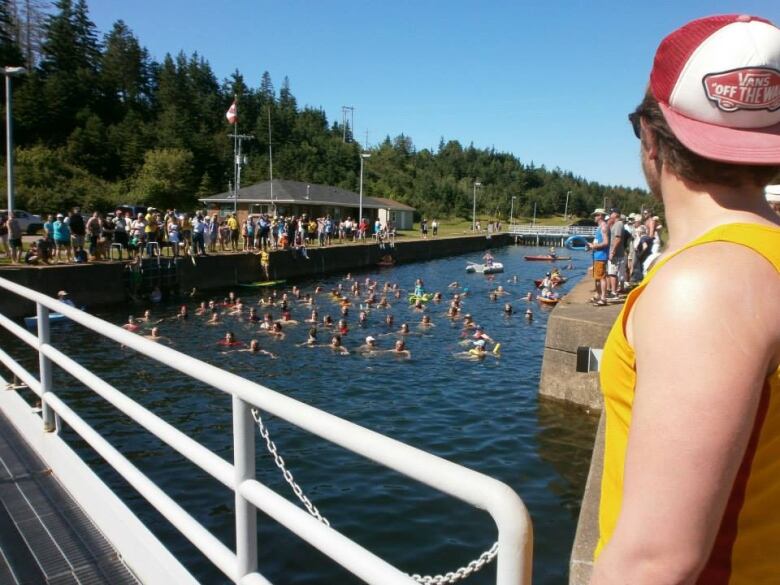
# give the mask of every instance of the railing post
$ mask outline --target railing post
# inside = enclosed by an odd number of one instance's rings
[[[39,377],[41,388],[41,402],[44,431],[49,432],[56,431],[55,413],[46,400],[46,394],[50,392],[52,388],[52,372],[50,359],[41,352],[41,346],[50,342],[50,332],[49,309],[41,304],[36,302],[36,309],[39,349],[38,347],[39,361]]]
[[[242,482],[251,479],[255,479],[255,429],[254,422],[251,412],[251,405],[234,395],[232,399],[233,412],[234,458],[235,490],[236,547],[237,565],[235,580],[237,584],[245,575],[257,571],[257,519],[256,508],[240,494],[239,489]]]

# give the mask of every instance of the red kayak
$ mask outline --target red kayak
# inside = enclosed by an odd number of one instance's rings
[[[546,255],[542,256],[524,256],[525,261],[556,261],[571,260],[570,256],[567,257],[563,256],[555,256]]]

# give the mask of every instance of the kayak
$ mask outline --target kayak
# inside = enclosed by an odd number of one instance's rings
[[[544,304],[550,305],[554,305],[557,304],[560,300],[560,298],[546,298],[541,296],[537,296],[536,299]]]
[[[31,330],[36,330],[37,328],[38,319],[37,316],[25,317],[24,321],[27,328]],[[67,320],[66,316],[59,313],[53,312],[49,314],[49,324]]]
[[[493,262],[490,266],[483,264],[469,264],[466,268],[466,272],[471,273],[489,274],[500,273],[504,271],[503,263],[497,262]]]
[[[569,237],[565,240],[564,245],[567,249],[573,250],[584,251],[588,250],[588,241],[586,237],[579,235],[574,235]]]
[[[287,280],[275,280],[271,281],[261,281],[245,283],[239,283],[237,286],[245,288],[256,288],[274,286],[285,283]]]
[[[556,261],[571,260],[571,256],[555,256],[555,257],[548,255],[542,256],[524,256],[525,261]]]

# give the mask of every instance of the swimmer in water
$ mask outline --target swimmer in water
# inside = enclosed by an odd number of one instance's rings
[[[464,352],[456,353],[454,357],[476,361],[480,361],[489,356],[499,358],[500,356],[499,352],[500,344],[496,345],[491,353],[487,352],[486,347],[486,342],[483,340],[478,340],[473,343],[473,347]]]
[[[260,321],[260,317],[257,315],[256,310],[253,306],[249,310],[248,321],[253,322],[251,323],[256,323]]]
[[[367,325],[368,321],[368,316],[366,311],[365,310],[361,310],[359,314],[358,320],[359,326],[363,326]]]
[[[523,300],[528,301],[532,301],[533,299],[532,293],[529,290],[523,299]]]
[[[399,299],[401,298],[401,291],[400,289],[396,289],[394,293],[394,298]]]
[[[525,312],[525,319],[529,321],[532,321],[533,319],[533,313],[531,309],[529,307]]]
[[[505,303],[504,308],[503,310],[505,315],[512,315],[513,313],[513,308],[511,304],[509,303]]]
[[[431,328],[436,326],[431,322],[431,319],[429,315],[423,315],[422,320],[419,325],[419,328],[423,328],[426,329]]]
[[[387,351],[390,353],[399,357],[406,359],[411,359],[411,352],[406,348],[405,343],[403,339],[400,339],[395,342],[394,348]]]
[[[437,303],[442,301],[443,300],[443,296],[441,292],[438,291],[434,293],[432,300]]]
[[[452,289],[456,289],[460,287],[459,283],[458,281],[454,281],[448,285],[448,288]]]
[[[316,310],[312,310],[311,314],[309,319],[306,320],[307,323],[317,324],[319,321],[318,311]]]
[[[297,325],[299,321],[291,319],[291,314],[289,310],[283,310],[282,315],[281,319],[277,321],[286,325]]]
[[[388,302],[387,297],[383,296],[377,305],[377,307],[382,308],[390,308],[391,306]]]
[[[341,336],[337,334],[332,337],[329,347],[337,353],[344,355],[348,355],[349,351],[342,345]]]
[[[256,355],[264,355],[268,356],[272,359],[276,359],[278,357],[271,352],[261,348],[257,339],[252,339],[248,347],[246,348],[235,350],[238,352],[245,352],[250,353]]]
[[[221,324],[219,313],[216,308],[215,308],[211,310],[211,315],[209,319],[206,324],[207,325],[212,326]]]
[[[323,326],[328,328],[333,327],[333,321],[330,315],[325,315],[323,319]]]
[[[203,315],[207,313],[208,311],[207,305],[205,301],[202,301],[199,306],[196,310],[196,315]]]
[[[499,285],[494,292],[495,292],[495,294],[500,296],[510,294],[502,287],[504,286]]]
[[[269,334],[274,336],[278,339],[284,339],[285,335],[282,328],[282,324],[278,321],[273,324],[272,328],[268,332]]]
[[[159,335],[159,327],[153,327],[150,333],[144,336],[144,337],[148,339],[156,342],[165,341],[170,341],[169,338]]]
[[[342,317],[347,317],[349,313],[349,306],[345,305],[343,305],[340,310]]]
[[[135,322],[135,318],[131,315],[130,315],[127,322],[121,327],[124,329],[131,332],[136,332],[140,327]]]
[[[394,319],[392,314],[388,314],[385,319],[385,322],[386,326],[391,327],[393,327]]]
[[[347,335],[349,331],[348,324],[347,326],[347,322],[345,319],[341,319],[338,323],[338,330],[341,335]]]
[[[367,336],[365,339],[365,343],[359,347],[357,351],[358,353],[369,354],[376,353],[379,349],[376,343],[376,339],[372,336]]]
[[[218,341],[217,345],[225,347],[243,347],[244,344],[236,339],[235,334],[231,331],[226,331],[224,338]]]
[[[152,319],[151,310],[147,309],[144,313],[143,317],[137,319],[138,322],[143,322],[148,324],[153,325],[161,323],[163,319],[158,320],[152,323]]]
[[[262,324],[260,324],[260,328],[264,330],[270,330],[273,325],[273,315],[269,312],[264,313]]]
[[[189,316],[188,309],[187,305],[181,305],[177,314],[174,319],[184,320],[188,319]]]
[[[308,335],[307,340],[297,345],[300,347],[313,347],[317,345],[317,327],[311,327],[308,331]]]
[[[398,332],[401,335],[407,335],[410,333],[409,326],[407,323],[402,323],[400,328]]]

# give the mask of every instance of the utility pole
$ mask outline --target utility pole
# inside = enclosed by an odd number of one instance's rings
[[[569,199],[571,192],[572,191],[567,191],[566,195],[566,199],[564,215],[564,219],[565,221],[568,217],[568,209]]]
[[[350,120],[349,122],[350,132],[354,127],[354,107],[350,106],[342,106],[342,116],[343,138],[343,142],[346,143],[347,134],[348,116]]]
[[[233,191],[234,203],[234,215],[237,211],[237,206],[238,192],[240,188],[241,165],[246,163],[246,157],[242,155],[242,141],[254,139],[254,135],[243,134],[239,134],[236,132],[228,136],[234,139],[234,187]]]
[[[479,186],[480,188],[482,183],[475,181],[473,187],[473,199],[472,222],[472,232],[476,232],[476,191]]]

